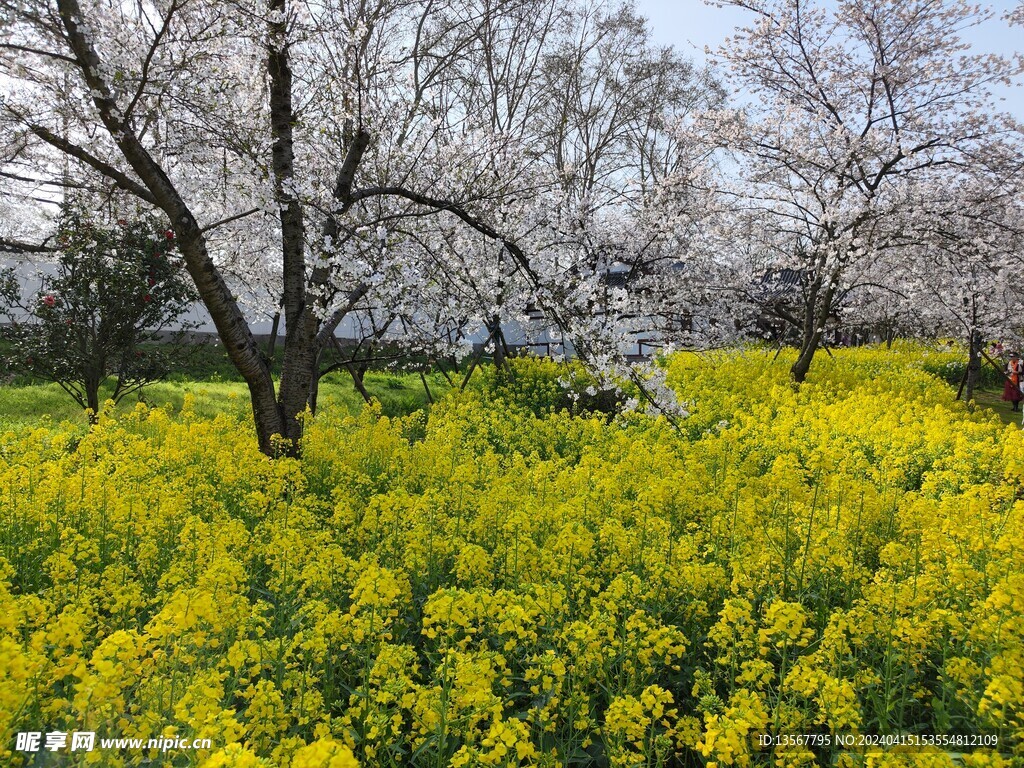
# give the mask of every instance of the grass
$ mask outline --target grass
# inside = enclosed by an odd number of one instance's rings
[[[193,394],[196,414],[206,418],[225,412],[235,414],[247,413],[250,408],[247,387],[240,381],[188,380],[177,376],[170,380],[149,385],[138,395],[128,395],[117,407],[118,412],[130,410],[141,400],[153,408],[168,407],[176,413],[181,410],[186,394]],[[0,384],[0,425],[15,426],[30,424],[46,418],[56,422],[85,420],[81,409],[57,384]],[[388,416],[405,415],[427,406],[427,397],[418,374],[410,374],[369,371],[363,381],[370,394],[381,402],[383,412]],[[365,401],[356,390],[347,374],[330,374],[321,381],[318,405],[320,409],[343,409],[356,414],[362,407]],[[438,397],[448,389],[448,382],[439,374],[426,376],[433,396]]]
[[[220,343],[186,345],[182,350],[174,371],[166,380],[148,385],[141,393],[128,395],[118,406],[119,413],[130,410],[141,401],[154,408],[167,407],[180,413],[186,394],[193,394],[195,412],[202,417],[211,417],[223,412],[248,413],[250,406],[247,388]],[[0,383],[0,426],[30,424],[45,418],[55,421],[85,422],[81,408],[57,384],[38,381],[24,375],[12,374]],[[429,404],[418,373],[372,370],[365,373],[364,384],[370,395],[380,401],[384,413],[390,416],[407,415]],[[319,409],[343,409],[356,414],[366,402],[355,389],[347,372],[330,373],[321,380],[318,401]],[[449,384],[439,373],[426,375],[432,396],[438,397],[449,389]],[[0,337],[0,360],[11,353],[11,344]],[[393,350],[384,346],[378,353],[386,358]],[[112,392],[112,383],[101,394],[101,400]],[[278,376],[280,354],[272,372]],[[408,362],[414,365],[424,361],[411,357]]]
[[[1022,422],[1022,413],[1012,411],[1012,403],[1002,400],[1002,387],[997,390],[987,388],[975,392],[974,402],[978,405],[996,413],[1004,424],[1014,424],[1020,426]]]

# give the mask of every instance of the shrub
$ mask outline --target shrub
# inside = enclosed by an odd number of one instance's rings
[[[183,353],[178,344],[144,344],[156,340],[163,329],[177,327],[180,336],[181,320],[194,300],[194,292],[175,253],[174,233],[148,218],[105,226],[74,210],[67,210],[61,219],[56,238],[58,248],[52,272],[42,272],[40,289],[22,297],[13,275],[8,271],[3,287],[5,310],[11,322],[5,333],[12,348],[7,361],[12,370],[56,382],[83,407],[97,415],[100,407],[99,390],[108,378],[116,379],[111,397],[115,401],[167,375],[174,359]]]

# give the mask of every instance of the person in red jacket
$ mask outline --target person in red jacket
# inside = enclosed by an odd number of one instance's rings
[[[1002,399],[1012,403],[1012,410],[1016,412],[1022,399],[1021,384],[1024,379],[1024,362],[1016,352],[1012,352],[1004,372],[1006,377]]]

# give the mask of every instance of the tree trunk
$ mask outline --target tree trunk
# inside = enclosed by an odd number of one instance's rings
[[[230,359],[247,384],[253,411],[255,430],[260,450],[269,455],[274,451],[272,436],[284,433],[283,422],[276,398],[274,384],[269,367],[242,314],[229,290],[207,254],[205,240],[194,220],[189,215],[178,220],[178,243],[185,260],[187,269],[195,282],[204,304],[207,308]]]
[[[823,329],[831,313],[833,300],[840,275],[839,270],[834,270],[826,283],[821,272],[824,268],[823,262],[818,268],[806,294],[803,321],[801,327],[801,344],[798,358],[791,368],[791,380],[798,385],[805,380],[816,352],[821,342]]]
[[[272,137],[271,156],[275,194],[280,213],[283,266],[283,305],[286,328],[285,342],[277,400],[282,422],[282,434],[290,443],[292,452],[297,451],[302,428],[299,417],[305,410],[311,394],[318,356],[314,342],[319,324],[313,312],[306,286],[306,243],[304,217],[302,206],[293,189],[295,159],[293,133],[295,118],[292,99],[292,75],[283,0],[269,0],[269,10],[281,18],[272,18],[269,24],[268,58],[270,123]]]
[[[493,361],[495,368],[501,369],[505,366],[506,354],[506,347],[503,336],[500,318],[498,315],[493,315],[488,326],[490,336],[494,344],[494,348]]]
[[[275,353],[278,338],[281,315],[280,308],[273,316],[271,329],[267,347],[267,356],[270,361],[272,361]]]
[[[86,395],[86,405],[90,412],[88,416],[90,423],[97,423],[100,410],[99,396],[100,378],[91,372],[86,374],[84,382],[84,387]]]
[[[805,306],[804,318],[800,329],[801,337],[798,357],[792,366],[790,372],[792,381],[798,385],[805,380],[817,349],[820,344],[821,336],[817,320],[818,312],[815,300],[817,296],[817,286],[811,289],[810,297]]]
[[[969,343],[969,354],[964,399],[969,403],[974,399],[974,395],[980,378],[981,364],[981,352],[982,340],[981,333],[977,331],[972,331]]]
[[[319,388],[320,372],[320,366],[323,350],[319,348],[315,355],[309,386],[308,401],[308,405],[311,413],[316,415]]]
[[[469,366],[459,388],[461,392],[465,390],[473,374],[483,355],[487,344],[492,339],[492,335],[489,335],[472,358]]]
[[[965,366],[965,368],[960,380],[957,391],[956,395],[955,400],[960,400],[963,394],[964,388],[965,387],[968,374],[968,367]]]
[[[820,342],[820,334],[812,333],[810,338],[803,342],[797,359],[791,368],[791,377],[792,381],[798,384],[804,382]]]
[[[298,326],[293,332],[290,328],[286,333],[285,350],[282,363],[280,380],[278,390],[278,399],[284,430],[281,434],[292,443],[293,450],[297,449],[302,430],[301,422],[298,417],[305,411],[313,385],[320,351],[314,342],[316,330],[316,318],[308,310],[302,312]]]

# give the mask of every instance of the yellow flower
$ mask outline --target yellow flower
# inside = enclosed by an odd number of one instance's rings
[[[270,768],[271,764],[251,751],[236,743],[219,750],[200,762],[199,768]]]
[[[216,749],[145,758],[219,766],[397,764],[414,754],[459,765],[557,765],[583,750],[616,766],[664,766],[701,757],[709,766],[804,765],[813,752],[798,746],[758,751],[756,735],[814,730],[853,733],[882,720],[925,734],[955,722],[965,732],[1000,735],[1000,743],[964,757],[969,765],[985,768],[1024,748],[1024,564],[1024,434],[954,402],[940,375],[957,355],[899,343],[892,349],[840,350],[817,362],[807,383],[791,387],[785,359],[757,348],[702,355],[680,353],[660,362],[691,414],[677,430],[663,420],[636,415],[599,419],[551,411],[562,391],[556,377],[585,375],[578,367],[516,359],[508,380],[488,373],[483,386],[439,400],[427,415],[388,419],[376,405],[353,416],[329,405],[306,419],[302,456],[271,460],[259,452],[242,408],[207,419],[202,398],[190,399],[183,413],[140,408],[123,417],[110,410],[94,428],[48,423],[0,430],[0,731],[97,729],[106,738],[210,738]],[[0,764],[18,765],[13,742],[0,746]],[[905,765],[908,755],[887,753],[874,762]]]
[[[322,739],[299,749],[295,754],[291,762],[291,768],[359,768],[359,763],[347,746],[336,741],[328,739]]]

